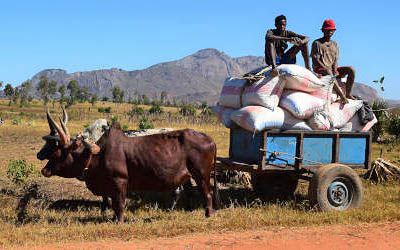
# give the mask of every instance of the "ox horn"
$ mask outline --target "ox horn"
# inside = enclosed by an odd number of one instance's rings
[[[67,138],[69,139],[70,138],[70,134],[68,129],[66,125],[68,121],[68,116],[66,111],[63,106],[61,106],[63,113],[63,119],[60,118],[60,122],[63,129],[65,133]]]
[[[67,136],[66,134],[59,126],[54,120],[51,116],[49,112],[49,109],[47,109],[47,116],[49,121],[49,125],[54,127],[58,133],[60,137],[61,144],[64,145],[68,145],[70,140],[69,135]]]
[[[68,122],[68,115],[64,107],[65,106],[61,106],[63,113],[63,121],[66,126]]]
[[[47,119],[49,126],[50,130],[50,134],[51,136],[55,136],[57,131],[56,130],[56,129],[52,123],[51,120],[51,116],[50,116],[48,108],[47,107],[47,111],[46,113]]]

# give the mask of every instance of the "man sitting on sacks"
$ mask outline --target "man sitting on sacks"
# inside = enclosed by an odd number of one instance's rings
[[[339,49],[337,43],[331,39],[331,38],[336,30],[335,22],[331,18],[324,21],[321,29],[323,33],[323,37],[318,39],[313,42],[312,46],[311,55],[314,73],[319,77],[329,75],[336,76],[339,80],[347,75],[346,88],[346,93],[344,94],[341,89],[336,83],[334,86],[335,90],[341,98],[342,102],[348,103],[347,97],[348,99],[355,99],[351,96],[351,92],[355,77],[355,70],[351,67],[347,66],[343,67],[338,67]]]
[[[272,76],[277,76],[279,73],[275,66],[282,64],[296,64],[296,55],[300,50],[304,59],[305,67],[309,70],[311,70],[309,61],[308,52],[308,44],[309,38],[303,35],[300,35],[288,30],[286,30],[287,20],[284,15],[280,15],[275,18],[275,25],[276,29],[269,29],[266,34],[265,39],[265,61],[267,65],[272,66]],[[287,41],[293,44],[293,45],[289,50],[285,51],[288,47]]]

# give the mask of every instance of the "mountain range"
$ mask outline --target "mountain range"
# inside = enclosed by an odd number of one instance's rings
[[[240,76],[252,70],[265,65],[263,57],[255,56],[247,56],[234,58],[218,50],[210,48],[211,49],[203,49],[193,54],[175,61],[160,63],[141,70],[135,70],[129,71],[116,68],[70,73],[62,69],[47,69],[38,73],[31,78],[33,88],[35,89],[43,75],[50,80],[54,80],[60,85],[67,85],[69,81],[76,80],[81,87],[85,87],[92,93],[96,94],[100,97],[106,96],[111,98],[111,88],[117,86],[124,90],[126,99],[132,98],[136,95],[145,95],[150,98],[160,98],[161,91],[167,93],[167,98],[193,103],[207,102],[209,104],[215,104],[218,100],[219,95],[225,79],[231,76]],[[356,83],[353,89],[353,94],[358,95],[368,101],[372,101],[378,97],[376,90],[362,83]]]

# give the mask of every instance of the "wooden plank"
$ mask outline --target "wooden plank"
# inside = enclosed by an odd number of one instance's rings
[[[340,138],[339,134],[335,134],[333,137],[332,154],[332,162],[336,163],[339,162],[340,148]]]

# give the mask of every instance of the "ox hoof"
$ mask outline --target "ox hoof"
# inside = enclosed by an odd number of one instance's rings
[[[207,218],[213,215],[213,213],[214,215],[216,211],[213,209],[211,209],[207,208],[205,212],[205,215]]]

